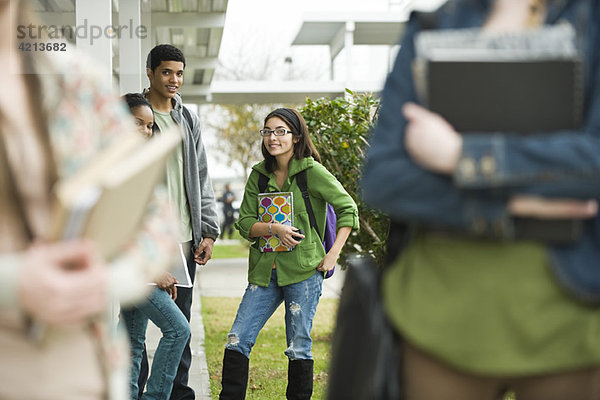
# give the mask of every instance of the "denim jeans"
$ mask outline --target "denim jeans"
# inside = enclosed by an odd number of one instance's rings
[[[190,336],[190,327],[187,320],[166,291],[155,288],[144,302],[131,308],[122,310],[120,323],[124,324],[129,334],[132,358],[130,384],[131,400],[138,398],[138,379],[148,320],[152,321],[161,330],[162,335],[155,353],[151,371],[146,387],[146,391],[142,397],[143,399],[168,400],[171,393],[173,382],[184,347]]]
[[[189,338],[184,348],[173,384],[170,400],[191,400],[195,399],[195,391],[188,385],[189,377],[189,370],[191,366],[192,357],[190,344],[192,339]],[[191,316],[191,309],[193,297],[193,288],[178,287],[178,295],[175,302],[189,323]],[[194,260],[194,253],[191,240],[182,244],[185,257],[192,284],[194,283],[197,265]],[[140,376],[138,380],[138,388],[145,386],[147,380],[148,370],[148,362],[145,349],[142,354],[142,359],[140,372]],[[141,390],[137,399],[142,400],[142,395]]]
[[[312,340],[310,336],[313,320],[322,290],[323,275],[317,271],[309,278],[298,283],[280,287],[277,283],[277,271],[273,269],[270,282],[268,287],[263,287],[253,284],[248,285],[237,312],[235,320],[228,336],[227,349],[236,351],[248,357],[259,333],[262,328],[281,303],[285,301],[285,317],[287,348],[284,353],[290,360],[305,359],[312,359]]]

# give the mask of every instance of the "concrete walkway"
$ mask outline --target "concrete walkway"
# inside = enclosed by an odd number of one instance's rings
[[[196,392],[196,400],[210,400],[210,388],[208,371],[204,346],[204,328],[201,311],[201,297],[237,297],[241,298],[247,285],[247,258],[239,259],[222,259],[212,260],[205,266],[197,268],[191,318],[192,338],[192,366],[190,372],[190,385]],[[323,282],[323,298],[335,298],[339,297],[344,280],[345,272],[336,266],[336,271],[332,277]],[[147,347],[151,361],[161,335],[160,330],[149,322],[147,334]]]

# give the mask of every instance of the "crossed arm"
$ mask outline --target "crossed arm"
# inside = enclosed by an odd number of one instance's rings
[[[440,116],[414,103],[406,103],[401,111],[408,122],[406,127],[404,142],[406,149],[415,163],[428,170],[442,174],[451,175],[455,173],[461,153],[463,140],[450,124]],[[547,219],[558,218],[589,218],[597,215],[598,207],[597,200],[593,199],[586,200],[565,198],[551,199],[533,195],[514,195],[508,199],[507,208],[510,215],[525,217],[535,217]]]

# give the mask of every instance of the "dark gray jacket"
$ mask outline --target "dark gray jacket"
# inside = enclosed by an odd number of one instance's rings
[[[181,96],[178,92],[173,99],[173,109],[170,114],[174,120],[181,128],[183,139],[184,180],[191,219],[194,251],[205,236],[215,239],[220,235],[220,229],[215,196],[210,178],[208,174],[206,152],[202,141],[199,117],[194,113],[190,111],[192,126],[188,125],[188,121],[183,114],[183,104]]]

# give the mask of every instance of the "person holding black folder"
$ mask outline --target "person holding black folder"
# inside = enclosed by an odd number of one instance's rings
[[[388,317],[402,339],[402,389],[408,399],[496,399],[510,389],[518,399],[594,399],[600,382],[600,308],[600,218],[597,213],[600,190],[600,1],[451,0],[432,16],[412,14],[396,62],[383,91],[381,112],[371,142],[362,182],[366,202],[387,212],[395,220],[410,227],[410,239],[400,255],[385,272],[382,293]],[[445,29],[449,38],[455,29],[481,29],[480,38],[506,43],[556,27],[564,23],[574,32],[576,51],[582,61],[581,125],[569,128],[546,129],[524,135],[505,127],[491,132],[457,131],[449,119],[418,104],[417,83],[413,78],[417,38],[427,28]],[[554,243],[519,231],[519,218],[535,218],[543,221],[569,219],[581,221],[581,233]],[[454,100],[460,106],[460,93],[455,93]],[[483,81],[481,91],[488,90]]]

